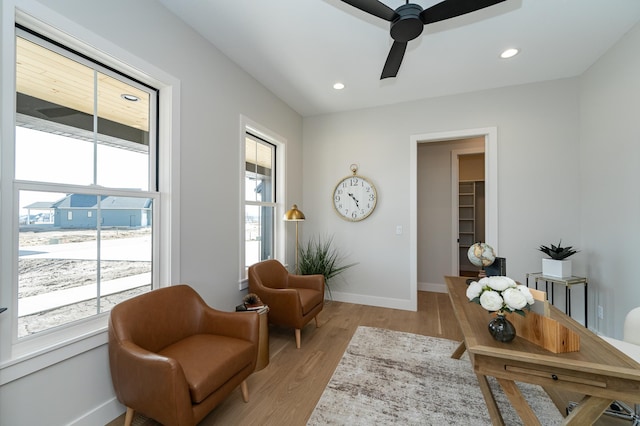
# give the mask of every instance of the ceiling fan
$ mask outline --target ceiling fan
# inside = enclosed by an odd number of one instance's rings
[[[425,25],[441,21],[476,11],[504,1],[506,0],[445,0],[426,9],[417,4],[410,3],[406,0],[406,4],[400,6],[394,10],[377,0],[341,0],[361,10],[390,22],[390,34],[394,41],[387,58],[381,76],[381,80],[390,77],[396,77],[409,41],[418,37],[422,32]]]

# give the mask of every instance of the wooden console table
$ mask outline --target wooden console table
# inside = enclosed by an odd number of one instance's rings
[[[619,399],[640,404],[640,365],[553,306],[550,306],[551,318],[580,335],[580,351],[554,354],[518,336],[510,343],[496,342],[488,332],[487,325],[492,316],[478,304],[471,303],[466,296],[466,279],[462,277],[445,277],[453,309],[465,339],[451,357],[459,358],[466,349],[476,374],[493,424],[505,425],[487,380],[487,376],[494,376],[525,425],[540,425],[539,420],[522,395],[514,381],[518,381],[567,390],[585,395],[581,402],[564,421],[564,425],[579,425],[592,424],[614,400]]]

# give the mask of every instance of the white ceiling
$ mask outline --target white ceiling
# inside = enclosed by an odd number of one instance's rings
[[[380,80],[380,74],[392,42],[388,23],[337,0],[158,0],[206,38],[226,55],[303,116],[307,116],[356,109],[466,92],[580,75],[640,20],[640,0],[509,0],[480,11],[427,26],[420,37],[410,42],[397,78]],[[499,59],[499,53],[507,47],[519,47],[522,53],[509,60]],[[401,0],[383,0],[385,4],[394,9],[406,2]],[[412,0],[425,9],[439,0]],[[339,80],[346,88],[337,92],[331,86]]]

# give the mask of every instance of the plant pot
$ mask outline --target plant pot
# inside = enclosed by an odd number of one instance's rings
[[[542,259],[542,274],[545,276],[560,278],[563,278],[572,276],[572,267],[571,260],[562,260],[546,259]]]

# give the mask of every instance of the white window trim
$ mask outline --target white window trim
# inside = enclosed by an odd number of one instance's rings
[[[239,282],[238,287],[240,291],[244,290],[248,288],[248,284],[245,271],[245,228],[244,224],[245,218],[245,163],[246,159],[245,142],[246,133],[249,132],[276,146],[276,194],[274,226],[274,235],[275,239],[274,250],[274,255],[276,259],[283,260],[285,256],[285,230],[281,219],[284,215],[285,181],[285,175],[286,139],[278,134],[255,122],[244,115],[240,115],[239,143],[240,149],[240,191],[239,196],[240,222],[239,227],[240,231],[239,276]]]
[[[159,139],[159,204],[154,210],[154,222],[158,227],[158,237],[154,244],[154,259],[158,259],[157,275],[152,278],[161,287],[179,282],[180,248],[179,220],[180,196],[180,81],[172,76],[62,16],[33,0],[19,0],[19,7],[16,0],[4,0],[0,12],[1,26],[0,93],[15,93],[15,22],[19,23],[61,42],[106,64],[118,62],[117,66],[124,72],[159,89],[158,135]],[[26,375],[107,343],[107,314],[97,316],[89,320],[64,328],[65,337],[56,332],[45,333],[39,338],[28,339],[28,343],[17,352],[11,338],[14,325],[9,314],[0,315],[0,386]],[[17,307],[17,296],[14,284],[16,255],[13,245],[17,240],[13,207],[13,201],[17,195],[13,191],[13,171],[15,108],[15,96],[4,96],[0,101],[0,140],[2,144],[0,150],[0,263],[0,306]],[[123,70],[121,64],[128,64]]]

